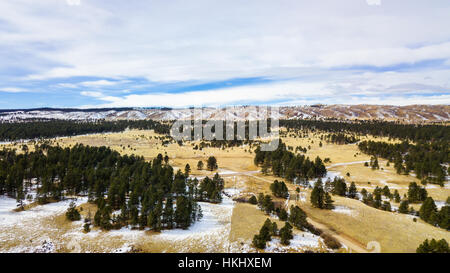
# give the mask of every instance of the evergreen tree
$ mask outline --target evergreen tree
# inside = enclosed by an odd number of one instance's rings
[[[403,202],[402,200],[399,206],[398,212],[400,213],[407,214],[409,211],[409,202],[407,200],[403,200]]]
[[[283,181],[279,182],[277,181],[279,180],[275,180],[270,186],[270,188],[274,196],[282,198],[287,198],[289,195],[288,189],[286,185]]]
[[[249,199],[249,203],[255,205],[258,203],[257,199],[253,194]]]
[[[354,182],[352,182],[349,188],[348,193],[348,197],[354,199],[357,197],[357,190],[356,186]]]
[[[396,191],[395,189],[393,197],[395,202],[398,203],[401,201],[401,198],[397,189]]]
[[[417,249],[416,252],[419,253],[450,253],[450,249],[448,244],[446,240],[444,239],[437,241],[433,239],[429,242],[427,238]]]
[[[292,226],[287,222],[285,222],[285,226],[284,227],[280,229],[279,233],[281,238],[280,239],[281,244],[285,245],[289,245],[290,244],[290,240],[293,239]]]
[[[408,199],[410,203],[415,203],[424,201],[427,197],[427,193],[426,189],[420,186],[415,182],[411,182],[409,186],[407,196],[408,194]]]
[[[77,221],[81,219],[81,216],[79,212],[76,208],[74,201],[72,201],[69,206],[66,213],[66,218],[71,221]]]
[[[325,192],[324,203],[324,207],[325,209],[329,209],[330,210],[334,208],[333,202],[334,204],[334,202],[331,197],[329,193],[327,192]]]
[[[309,226],[309,224],[306,219],[307,217],[306,213],[299,207],[297,206],[291,206],[290,213],[288,219],[289,222],[294,226],[299,229],[303,231],[307,229]]]
[[[423,203],[419,211],[419,217],[426,222],[428,222],[436,226],[437,222],[436,216],[437,212],[437,208],[434,201],[432,197],[428,197]]]
[[[186,164],[185,167],[185,176],[188,177],[191,171],[190,165],[188,164]]]
[[[210,156],[207,161],[207,167],[209,171],[213,171],[217,169],[218,167],[217,163],[217,159],[213,156]]]
[[[288,217],[288,215],[287,211],[283,208],[281,208],[277,214],[277,215],[281,221],[287,221]]]
[[[202,170],[204,165],[203,161],[198,161],[197,165],[197,169],[200,170]]]

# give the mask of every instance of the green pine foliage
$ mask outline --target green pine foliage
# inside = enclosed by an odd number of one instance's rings
[[[113,229],[119,229],[124,226],[130,226],[143,229],[147,227],[156,231],[175,228],[187,228],[203,216],[198,201],[219,203],[221,199],[224,181],[217,173],[212,179],[206,178],[201,181],[189,179],[186,173],[179,171],[175,173],[172,167],[168,164],[169,158],[160,154],[150,162],[146,162],[143,157],[121,155],[117,152],[105,147],[92,147],[79,144],[71,148],[54,147],[44,144],[35,147],[35,151],[18,154],[16,150],[4,149],[0,151],[0,195],[6,195],[18,199],[19,204],[31,189],[31,182],[33,178],[36,182],[33,186],[37,188],[36,201],[42,204],[52,201],[63,200],[66,195],[74,196],[88,196],[89,201],[95,203],[98,209],[93,218],[92,224],[106,230]],[[68,219],[73,221],[81,219],[78,210],[71,204],[66,215]],[[87,233],[90,229],[91,219],[84,228]],[[111,214],[114,210],[121,213]]]
[[[328,134],[326,137],[327,142],[328,142],[341,145],[347,144],[351,144],[355,143],[359,141],[360,140],[353,135],[349,135],[342,133],[334,133],[332,134]]]
[[[66,218],[71,221],[77,221],[81,219],[81,216],[79,212],[76,208],[76,206],[74,202],[72,201],[69,206],[68,210],[66,212]]]
[[[423,201],[427,199],[428,194],[425,188],[418,185],[417,183],[413,182],[409,184],[407,196],[410,203],[418,203]]]
[[[334,208],[333,201],[330,195],[327,191],[324,190],[323,185],[321,179],[318,179],[318,180],[315,184],[310,196],[310,199],[312,206],[322,209],[330,209],[330,210]],[[337,180],[335,179],[335,181],[339,181]],[[345,186],[345,181],[344,184]]]
[[[283,181],[279,182],[280,181],[276,180],[270,185],[270,188],[274,196],[281,198],[285,198],[286,199],[289,195],[288,189],[286,185]]]
[[[416,252],[419,253],[450,253],[450,249],[448,244],[446,240],[444,239],[437,241],[434,239],[430,240],[430,242],[427,238],[417,249]]]
[[[377,157],[381,157],[387,160],[394,163],[394,167],[399,174],[408,174],[413,170],[417,178],[422,180],[422,183],[433,183],[443,186],[445,181],[446,171],[444,164],[449,162],[448,153],[449,148],[448,141],[419,142],[415,144],[412,144],[406,141],[398,144],[392,144],[384,142],[366,141],[361,142],[357,145],[361,151],[372,156],[370,166],[374,169],[379,169]]]
[[[426,222],[431,224],[442,228],[448,230],[450,229],[450,206],[447,205],[442,207],[439,211],[432,197],[428,197],[423,203],[420,208],[419,213],[419,217]]]
[[[97,121],[89,122],[73,121],[46,119],[39,120],[31,119],[22,122],[12,123],[7,122],[3,123],[0,122],[0,141],[13,141],[25,139],[32,139],[49,138],[67,136],[72,136],[84,134],[102,133],[109,132],[121,132],[128,128],[132,129],[153,130],[157,133],[169,135],[170,131],[169,125],[151,120],[140,120],[134,121],[130,120],[110,121]]]
[[[278,148],[274,151],[261,151],[259,146],[255,151],[255,156],[254,161],[255,165],[262,166],[264,172],[268,173],[270,169],[274,176],[283,177],[292,182],[298,179],[303,179],[305,180],[314,178],[323,177],[326,173],[326,169],[321,159],[318,157],[313,161],[303,155],[297,155],[287,149],[285,144],[280,141]]]
[[[293,235],[292,231],[293,227],[287,222],[285,222],[285,226],[284,227],[280,229],[279,233],[280,237],[280,240],[281,244],[285,245],[289,245],[290,244],[290,240],[293,239]]]
[[[209,171],[213,171],[217,169],[218,167],[217,160],[214,156],[210,156],[207,161],[207,168]]]

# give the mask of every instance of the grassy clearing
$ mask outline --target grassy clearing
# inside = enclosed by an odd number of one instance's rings
[[[349,209],[351,214],[340,213],[333,211],[316,209],[311,206],[309,202],[309,192],[307,192],[307,202],[298,202],[299,206],[307,213],[309,217],[319,222],[324,223],[338,233],[344,234],[358,241],[364,245],[372,241],[376,241],[380,243],[382,252],[415,252],[417,246],[426,239],[437,238],[443,238],[450,241],[450,232],[432,226],[418,219],[417,222],[413,222],[413,217],[406,215],[378,210],[365,205],[360,201],[334,196],[333,197],[336,206],[341,206]]]
[[[192,237],[182,240],[161,240],[156,233],[141,231],[131,231],[126,233],[118,231],[102,232],[94,228],[89,234],[82,233],[82,222],[70,223],[61,215],[35,223],[41,228],[32,232],[25,227],[14,227],[14,237],[2,242],[1,248],[7,248],[36,245],[40,238],[48,237],[57,243],[55,251],[71,251],[67,244],[74,239],[80,244],[83,251],[102,252],[125,247],[128,251],[157,252],[220,252],[237,251],[257,233],[267,217],[253,205],[238,203],[234,208],[229,229],[224,229],[220,236]],[[182,170],[187,163],[191,166],[193,176],[211,176],[214,172],[196,170],[197,162],[202,159],[206,164],[206,159],[212,155],[217,158],[220,172],[229,173],[224,175],[227,188],[239,187],[244,195],[263,193],[270,194],[269,184],[278,178],[251,172],[260,169],[253,165],[253,154],[248,151],[248,147],[235,147],[224,150],[217,148],[205,148],[201,151],[192,149],[195,142],[184,143],[181,147],[177,144],[162,145],[159,135],[151,131],[142,131],[133,130],[125,132],[54,139],[51,144],[66,147],[81,143],[94,146],[108,146],[122,154],[136,154],[150,160],[159,153],[170,156],[170,164]],[[379,241],[382,252],[414,252],[418,245],[426,239],[434,238],[450,240],[450,233],[420,221],[414,222],[410,216],[386,212],[369,207],[358,201],[334,196],[335,205],[347,209],[350,213],[320,210],[311,207],[309,203],[309,189],[301,189],[307,202],[297,202],[311,219],[321,223],[331,230],[364,246],[370,241]],[[289,146],[311,147],[306,154],[310,159],[319,156],[323,159],[328,157],[331,161],[328,165],[329,170],[339,172],[343,175],[350,173],[346,180],[355,182],[359,190],[363,187],[370,191],[376,186],[384,187],[387,183],[392,191],[397,188],[402,196],[406,192],[409,182],[419,182],[415,177],[396,174],[392,166],[387,167],[385,161],[380,160],[380,170],[372,170],[361,163],[348,165],[332,166],[337,163],[346,163],[371,160],[369,156],[360,153],[356,145],[341,145],[329,144],[323,141],[320,148],[320,134],[310,134],[308,138],[283,137],[283,141]],[[450,194],[450,188],[429,187],[428,192],[436,200],[444,201]],[[84,218],[90,210],[92,218],[97,207],[91,204],[82,204]],[[362,139],[394,142],[385,138],[366,137]],[[289,190],[294,193],[296,186],[288,183]],[[8,144],[3,146],[19,148],[21,146]],[[228,171],[239,172],[234,175]],[[278,223],[279,228],[284,224]],[[416,210],[420,205],[415,205]]]

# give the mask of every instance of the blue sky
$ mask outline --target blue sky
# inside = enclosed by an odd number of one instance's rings
[[[1,0],[0,5],[0,109],[47,107],[142,107],[161,106],[176,107],[241,105],[245,104],[300,105],[317,103],[336,104],[450,104],[450,4],[448,0],[421,1],[417,0],[324,0],[320,1],[282,0],[217,1],[205,0],[142,1],[96,0]]]

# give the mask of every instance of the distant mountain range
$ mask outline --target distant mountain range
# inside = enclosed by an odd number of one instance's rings
[[[408,123],[450,122],[450,105],[418,105],[400,106],[378,105],[311,105],[309,106],[288,106],[279,107],[279,114],[276,116],[280,119],[314,119],[371,120],[398,121]],[[0,121],[18,121],[28,119],[53,119],[76,120],[121,120],[125,119],[136,120],[148,119],[159,120],[166,120],[189,119],[193,118],[193,112],[192,108],[179,109],[163,108],[114,108],[92,109],[70,109],[40,108],[38,109],[4,110],[0,110]],[[244,106],[239,106],[227,111],[222,108],[203,108],[202,113],[203,119],[221,119],[228,118],[236,120],[245,119],[255,119],[257,116],[257,111],[258,107]]]

